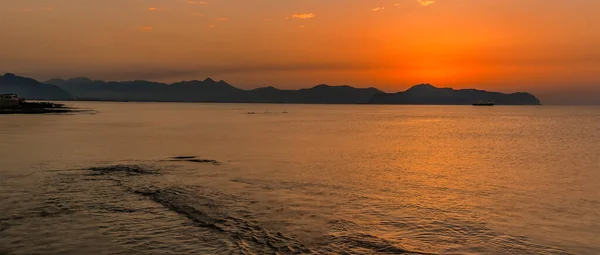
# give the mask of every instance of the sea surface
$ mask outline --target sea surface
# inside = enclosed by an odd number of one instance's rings
[[[93,111],[58,115],[0,115],[0,254],[442,254],[600,254],[600,107],[518,106],[473,107],[469,106],[405,106],[147,103],[67,102],[72,106]]]

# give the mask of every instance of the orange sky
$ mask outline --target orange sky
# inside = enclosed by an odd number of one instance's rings
[[[283,88],[306,87],[321,83],[354,85],[359,87],[374,86],[387,91],[399,91],[418,83],[427,82],[439,86],[461,88],[471,87],[509,92],[516,91],[531,91],[550,103],[599,101],[600,91],[600,1],[592,0],[289,0],[4,0],[0,6],[0,70],[43,80],[55,77],[87,76],[92,78],[113,80],[144,79],[169,82],[187,79],[202,79],[208,76],[225,80],[239,87],[250,88],[267,85]]]

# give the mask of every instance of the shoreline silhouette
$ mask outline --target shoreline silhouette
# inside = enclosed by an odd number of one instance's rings
[[[22,77],[10,73],[0,76],[0,93],[14,93],[27,99],[50,100],[59,100],[137,102],[196,102],[219,103],[271,103],[294,104],[406,104],[429,105],[469,105],[478,100],[494,102],[499,105],[541,105],[540,99],[528,92],[504,93],[473,89],[458,89],[436,87],[430,84],[418,84],[405,91],[393,93],[387,93],[373,87],[365,88],[358,88],[346,85],[334,86],[323,84],[312,87],[295,90],[279,89],[271,86],[245,90],[236,87],[222,80],[216,81],[212,79],[185,81],[170,84],[140,80],[115,82],[110,82],[85,78],[59,79],[52,79],[42,83],[30,78]]]

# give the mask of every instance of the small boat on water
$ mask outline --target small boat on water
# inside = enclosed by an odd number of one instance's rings
[[[494,106],[495,104],[494,102],[490,101],[483,101],[480,100],[473,102],[472,106]]]

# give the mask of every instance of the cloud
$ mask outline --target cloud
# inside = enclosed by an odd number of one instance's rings
[[[231,18],[223,17],[219,17],[221,18],[216,18],[217,21],[229,21],[230,19]]]
[[[153,29],[153,27],[151,26],[143,26],[139,28],[141,31],[152,31]]]
[[[371,11],[382,11],[386,8],[382,7],[378,7],[371,9]]]
[[[299,19],[311,19],[315,17],[316,15],[313,13],[300,13],[298,14],[294,14],[290,17],[292,18]]]
[[[416,0],[420,3],[421,3],[422,6],[427,6],[436,2],[433,0]]]
[[[189,4],[208,4],[208,2],[202,1],[198,1],[190,0],[186,2]]]
[[[155,7],[151,7],[146,10],[151,11],[155,11],[159,9]]]

